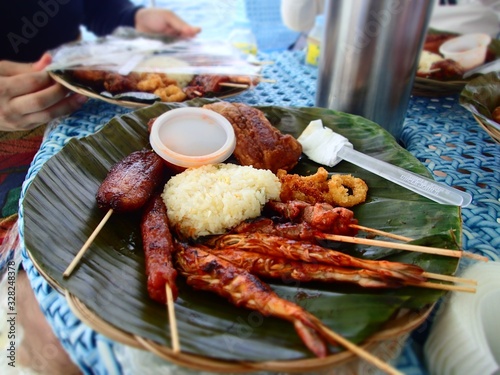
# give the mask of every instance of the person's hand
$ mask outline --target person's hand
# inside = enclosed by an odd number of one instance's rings
[[[78,94],[68,95],[68,90],[61,85],[53,81],[43,69],[51,63],[51,55],[45,54],[40,60],[32,64],[7,61],[0,61],[0,131],[19,131],[32,129],[55,118],[72,112],[80,108],[87,98]]]
[[[175,13],[166,9],[156,8],[141,8],[136,12],[135,19],[135,27],[137,31],[145,33],[158,34],[175,37],[193,37],[198,34],[201,30],[199,27],[195,27],[190,25],[177,16]]]

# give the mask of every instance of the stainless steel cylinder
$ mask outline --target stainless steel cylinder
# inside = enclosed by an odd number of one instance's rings
[[[316,99],[317,106],[363,116],[377,123],[399,140],[410,97],[411,91],[433,6],[435,0],[328,0],[327,5],[324,34],[319,65]]]

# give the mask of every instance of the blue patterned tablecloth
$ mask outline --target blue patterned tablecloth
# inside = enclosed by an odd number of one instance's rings
[[[500,238],[500,145],[496,143],[482,130],[469,113],[458,104],[458,98],[454,96],[435,98],[411,97],[402,135],[402,141],[409,152],[418,158],[434,175],[436,180],[465,190],[472,194],[474,200],[470,206],[462,210],[463,220],[463,246],[465,250],[484,255],[493,260],[499,260]],[[23,248],[23,264],[28,274],[34,291],[42,309],[54,331],[71,357],[86,374],[115,374],[126,373],[126,369],[122,369],[116,357],[117,344],[92,330],[78,320],[70,310],[64,297],[51,288],[43,277],[38,274]],[[260,83],[256,88],[229,100],[243,102],[251,105],[314,106],[317,70],[303,64],[303,53],[286,51],[259,55],[261,59],[274,61],[273,65],[264,66],[263,76],[276,83]],[[54,125],[32,164],[23,188],[23,198],[27,188],[45,162],[60,150],[72,137],[83,137],[97,131],[114,116],[126,113],[127,109],[91,99],[81,110],[68,117],[62,119]],[[397,367],[405,374],[424,375],[426,371],[420,354],[421,344],[425,339],[429,324],[423,324],[408,341],[396,363]],[[20,213],[20,234],[23,239],[23,217],[21,208]]]

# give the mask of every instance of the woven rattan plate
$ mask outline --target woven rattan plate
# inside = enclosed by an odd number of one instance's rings
[[[376,368],[364,362],[349,350],[320,359],[316,358],[310,359],[287,361],[237,362],[222,361],[185,353],[175,353],[169,348],[138,336],[133,336],[111,325],[89,310],[86,305],[73,295],[67,293],[66,298],[73,313],[86,324],[95,330],[116,341],[155,353],[160,357],[175,364],[197,370],[226,373],[264,371],[294,373],[292,372],[315,372],[335,368],[336,372],[341,373],[366,374],[375,373]],[[421,325],[432,310],[432,306],[418,311],[404,311],[380,331],[367,340],[361,347],[367,351],[375,355],[383,361],[390,362],[398,355],[411,331]]]
[[[81,86],[76,83],[71,81],[61,73],[52,71],[48,74],[57,82],[74,92],[91,98],[101,100],[111,104],[113,104],[133,109],[147,107],[153,103],[146,103],[138,101],[115,99],[107,97],[86,87]],[[233,88],[226,89],[217,94],[215,97],[222,99],[229,98],[240,94],[248,90],[251,87],[245,88],[241,88],[231,87]]]
[[[413,95],[434,97],[437,96],[444,96],[451,95],[459,93],[464,87],[467,83],[467,80],[445,81],[441,81],[427,78],[417,77],[416,76],[412,90]]]
[[[39,266],[34,258],[30,255],[33,265],[52,287],[64,295],[72,312],[84,323],[94,330],[113,340],[129,346],[149,351],[168,361],[191,369],[221,373],[239,373],[259,371],[285,372],[292,373],[298,372],[325,371],[334,368],[337,373],[369,374],[376,373],[376,368],[364,362],[352,352],[346,351],[320,359],[316,358],[299,360],[283,361],[248,362],[223,361],[185,353],[175,353],[172,349],[158,344],[153,341],[129,333],[110,324],[89,309],[84,302],[65,290]],[[382,329],[365,341],[362,348],[384,361],[389,362],[396,358],[399,354],[410,333],[426,320],[435,305],[431,305],[418,311],[408,310],[403,310]]]
[[[169,361],[191,368],[225,372],[275,371],[292,372],[319,371],[344,366],[354,373],[370,373],[375,367],[344,349],[333,348],[326,358],[312,358],[288,322],[266,317],[252,328],[252,335],[241,335],[238,329],[248,327],[237,319],[249,317],[249,312],[238,309],[215,296],[193,290],[180,277],[179,286],[182,292],[176,302],[177,324],[180,333],[181,353],[172,353],[167,312],[165,307],[150,300],[147,294],[143,255],[140,248],[137,218],[114,215],[95,239],[72,276],[64,279],[62,273],[104,215],[95,205],[95,192],[110,167],[130,152],[147,146],[147,121],[174,107],[205,105],[206,99],[188,103],[160,104],[115,117],[97,133],[69,141],[59,153],[46,162],[28,188],[23,204],[26,249],[35,266],[48,283],[65,295],[74,314],[96,331],[122,343],[150,351]],[[288,285],[279,281],[272,284],[273,289],[287,298],[303,304],[334,331],[345,337],[351,337],[382,360],[391,361],[398,354],[410,332],[423,322],[443,292],[410,287],[376,293],[342,287]],[[354,173],[362,177],[373,189],[372,196],[356,214],[364,225],[424,240],[429,237],[451,248],[458,246],[448,233],[452,230],[461,238],[460,212],[457,207],[439,205],[365,171],[355,169],[347,163],[340,163],[335,170],[340,173]],[[415,172],[426,173],[425,168],[380,127],[362,118],[319,108],[294,108],[270,106],[259,108],[282,130],[296,137],[312,119],[321,118],[349,138],[359,150],[404,165]],[[424,266],[427,271],[452,275],[456,270],[458,260],[415,253],[392,252],[384,254],[392,260]],[[305,174],[316,167],[306,160],[302,160],[297,173]],[[363,248],[363,255],[371,251],[375,259],[383,257],[381,249]],[[237,347],[229,347],[227,338],[237,340]],[[355,245],[350,251],[357,252]]]

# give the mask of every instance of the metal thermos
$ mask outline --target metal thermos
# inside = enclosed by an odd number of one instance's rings
[[[316,106],[323,107],[362,116],[377,123],[399,140],[408,105],[421,51],[435,0],[327,0],[326,5],[326,15],[319,67],[316,98]]]

